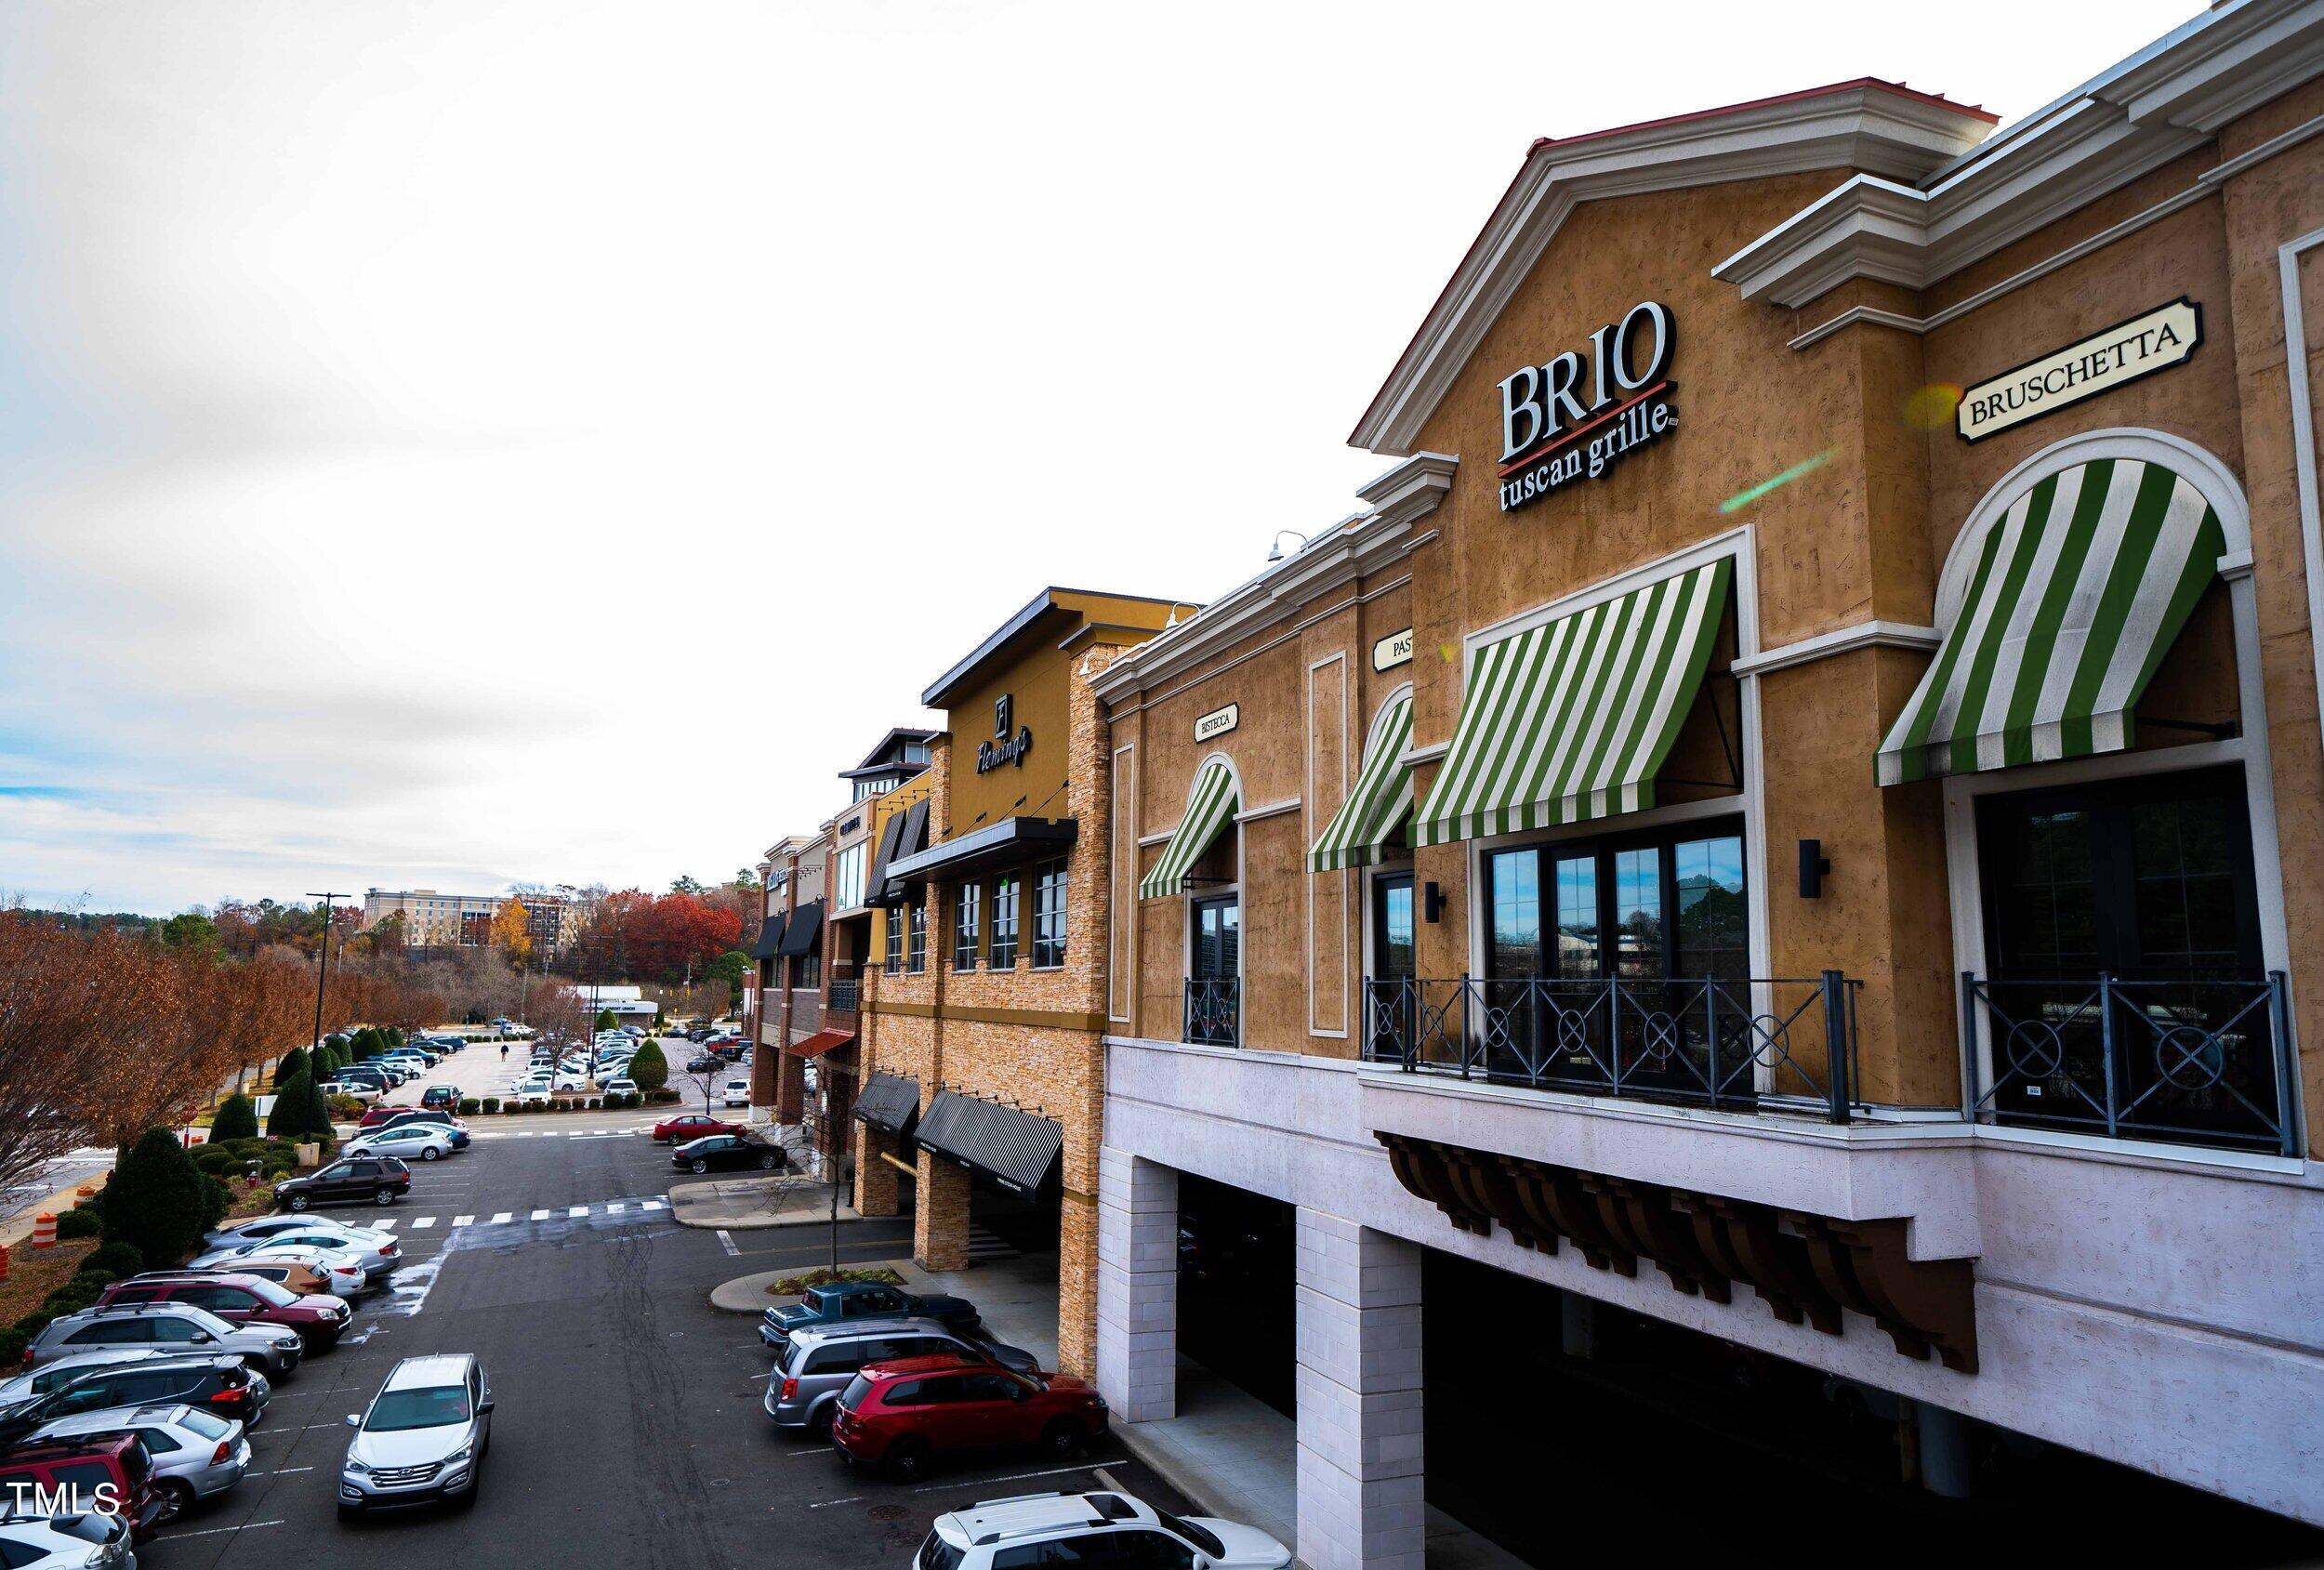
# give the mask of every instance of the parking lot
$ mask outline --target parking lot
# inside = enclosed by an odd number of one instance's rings
[[[562,1565],[724,1565],[781,1554],[786,1564],[905,1564],[935,1514],[984,1497],[1102,1484],[1099,1476],[1173,1510],[1186,1504],[1110,1442],[1065,1468],[1018,1454],[952,1465],[915,1487],[851,1472],[827,1445],[775,1432],[759,1408],[770,1362],[747,1317],[709,1309],[709,1289],[732,1276],[824,1260],[830,1237],[820,1225],[721,1234],[676,1226],[668,1213],[669,1159],[640,1114],[469,1119],[479,1138],[468,1152],[415,1168],[411,1196],[387,1212],[348,1206],[324,1212],[359,1224],[392,1220],[406,1258],[389,1286],[358,1299],[356,1324],[338,1349],[313,1360],[283,1387],[253,1436],[252,1475],[221,1500],[170,1524],[139,1555],[142,1566],[416,1564],[483,1548]],[[343,1524],[335,1515],[335,1482],[350,1431],[344,1427],[401,1357],[466,1351],[480,1356],[497,1397],[492,1445],[473,1510],[429,1506]],[[866,1260],[909,1254],[910,1220],[842,1222],[842,1260]],[[429,1077],[458,1082],[469,1094],[500,1075],[496,1050],[478,1046],[447,1061]]]

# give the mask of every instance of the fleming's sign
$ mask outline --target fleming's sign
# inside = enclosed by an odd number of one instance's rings
[[[1022,765],[1032,745],[1030,728],[1019,726],[1013,735],[1010,734],[1012,721],[1012,695],[1004,693],[995,701],[995,738],[979,744],[975,767],[980,774],[1008,764]]]
[[[1957,429],[1970,442],[2185,362],[2202,339],[2200,306],[2185,297],[1966,389],[1957,412]]]
[[[1623,455],[1676,428],[1675,385],[1666,377],[1675,340],[1670,310],[1658,301],[1639,302],[1618,323],[1602,326],[1590,334],[1588,359],[1570,350],[1539,365],[1525,367],[1499,384],[1504,446],[1499,476],[1500,509],[1514,511],[1580,478],[1596,479]]]

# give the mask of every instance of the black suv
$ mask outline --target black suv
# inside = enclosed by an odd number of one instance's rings
[[[301,1212],[315,1205],[337,1202],[364,1202],[384,1207],[408,1194],[413,1178],[404,1161],[392,1156],[361,1155],[339,1158],[312,1174],[283,1181],[273,1192],[276,1207]]]
[[[0,1411],[0,1445],[11,1445],[50,1422],[79,1413],[160,1403],[180,1403],[222,1418],[255,1425],[271,1394],[271,1385],[236,1355],[193,1354],[185,1356],[152,1358],[96,1367],[46,1392]]]

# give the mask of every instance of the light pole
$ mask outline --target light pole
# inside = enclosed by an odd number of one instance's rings
[[[322,1039],[321,1022],[323,1015],[332,923],[332,902],[338,897],[352,898],[351,894],[330,891],[310,891],[308,897],[324,900],[322,931],[319,955],[318,987],[314,1015],[314,1026],[310,1053],[313,1046],[319,1046]]]

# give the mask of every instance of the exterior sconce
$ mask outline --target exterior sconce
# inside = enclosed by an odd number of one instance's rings
[[[1823,878],[1831,872],[1831,862],[1822,854],[1820,839],[1803,838],[1799,841],[1799,892],[1802,899],[1815,900],[1821,897]]]

